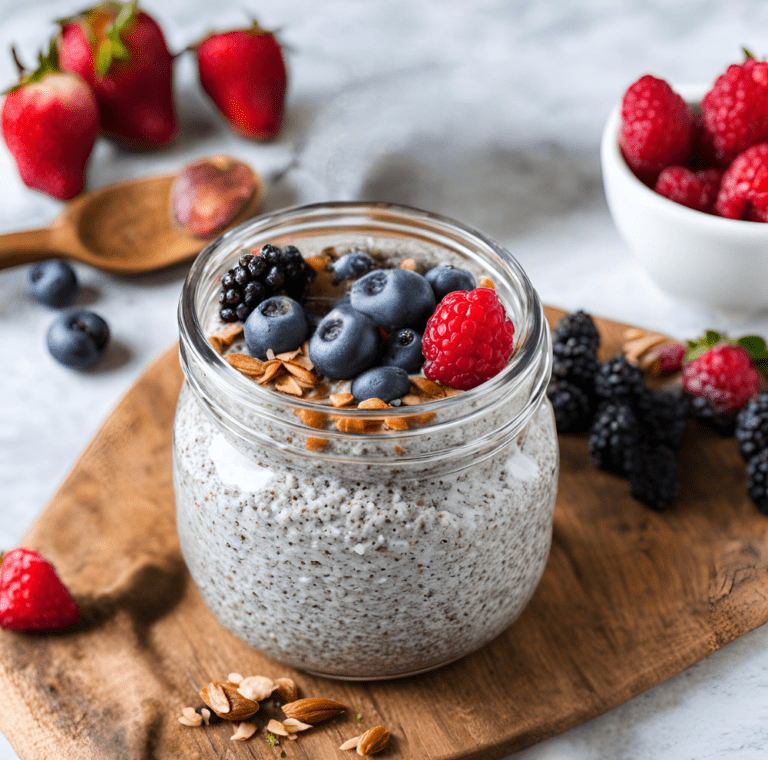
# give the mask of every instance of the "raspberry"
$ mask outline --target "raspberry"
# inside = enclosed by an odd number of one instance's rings
[[[695,120],[688,105],[665,81],[646,74],[628,88],[623,99],[621,112],[622,122],[619,143],[625,159],[632,170],[642,181],[652,184],[662,169],[668,166],[685,164],[693,148],[695,133]]]
[[[714,206],[723,174],[722,170],[716,169],[703,170],[696,172],[681,166],[670,166],[663,170],[659,176],[654,187],[654,191],[675,202],[693,209],[707,213],[714,213]]]
[[[0,571],[0,627],[22,631],[42,631],[62,629],[75,624],[79,618],[79,608],[58,577],[52,565],[33,550],[21,548],[10,551],[3,555]]]
[[[759,387],[759,377],[748,353],[743,347],[726,344],[720,344],[706,351],[698,358],[686,365],[683,370],[683,388],[690,395],[707,399],[718,414],[726,414],[734,412],[744,406],[752,396],[757,394]]]
[[[749,58],[744,64],[731,66],[718,78],[710,91],[706,94],[701,103],[704,129],[714,147],[719,164],[726,165],[737,155],[754,145],[768,139],[768,63]]]
[[[455,291],[445,296],[429,320],[423,336],[422,345],[425,358],[424,372],[427,378],[441,382],[456,389],[467,390],[475,387],[498,374],[506,365],[513,350],[514,327],[493,289],[477,288],[471,291]]]
[[[768,221],[768,143],[763,142],[753,146],[746,150],[737,157],[724,173],[715,205],[715,209],[718,214],[727,218],[764,222]]]

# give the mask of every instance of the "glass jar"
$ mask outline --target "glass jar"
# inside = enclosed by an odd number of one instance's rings
[[[403,676],[428,670],[462,657],[497,636],[519,615],[538,583],[549,552],[558,468],[558,448],[552,412],[545,393],[551,370],[551,341],[539,298],[516,260],[498,244],[460,223],[412,208],[372,203],[329,203],[291,209],[247,223],[209,244],[192,266],[179,304],[180,354],[186,379],[179,398],[174,429],[174,476],[178,529],[182,550],[194,582],[218,620],[238,637],[271,657],[306,671],[337,678],[371,679]],[[310,258],[331,244],[338,250],[366,249],[397,263],[407,257],[426,267],[450,263],[490,277],[515,327],[515,352],[502,373],[473,390],[415,407],[403,406],[385,410],[400,430],[382,426],[380,409],[334,409],[325,401],[312,401],[268,390],[234,369],[211,347],[206,334],[217,318],[218,277],[242,255],[269,242],[281,246],[292,243]],[[305,425],[306,419],[326,420],[321,429]]]

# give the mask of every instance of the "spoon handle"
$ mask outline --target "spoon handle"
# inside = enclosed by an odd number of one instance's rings
[[[0,269],[56,257],[62,257],[67,254],[59,248],[57,236],[51,228],[42,228],[0,235]]]

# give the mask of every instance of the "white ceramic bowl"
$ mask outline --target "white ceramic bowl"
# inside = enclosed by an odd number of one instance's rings
[[[716,311],[747,314],[768,308],[768,224],[727,219],[699,212],[671,201],[655,192],[637,179],[626,164],[619,150],[620,102],[609,116],[602,138],[601,157],[604,186],[609,208],[619,232],[661,288],[679,298]],[[697,104],[706,91],[705,85],[674,88],[690,103]]]

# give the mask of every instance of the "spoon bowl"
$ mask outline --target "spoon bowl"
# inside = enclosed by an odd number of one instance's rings
[[[49,227],[0,235],[0,269],[50,258],[71,258],[111,273],[125,275],[145,273],[165,268],[194,258],[210,240],[188,234],[174,225],[170,209],[171,190],[176,174],[147,177],[110,185],[82,195],[70,202]],[[254,216],[263,198],[263,183],[258,179],[255,191],[248,202],[226,228],[231,228]]]

